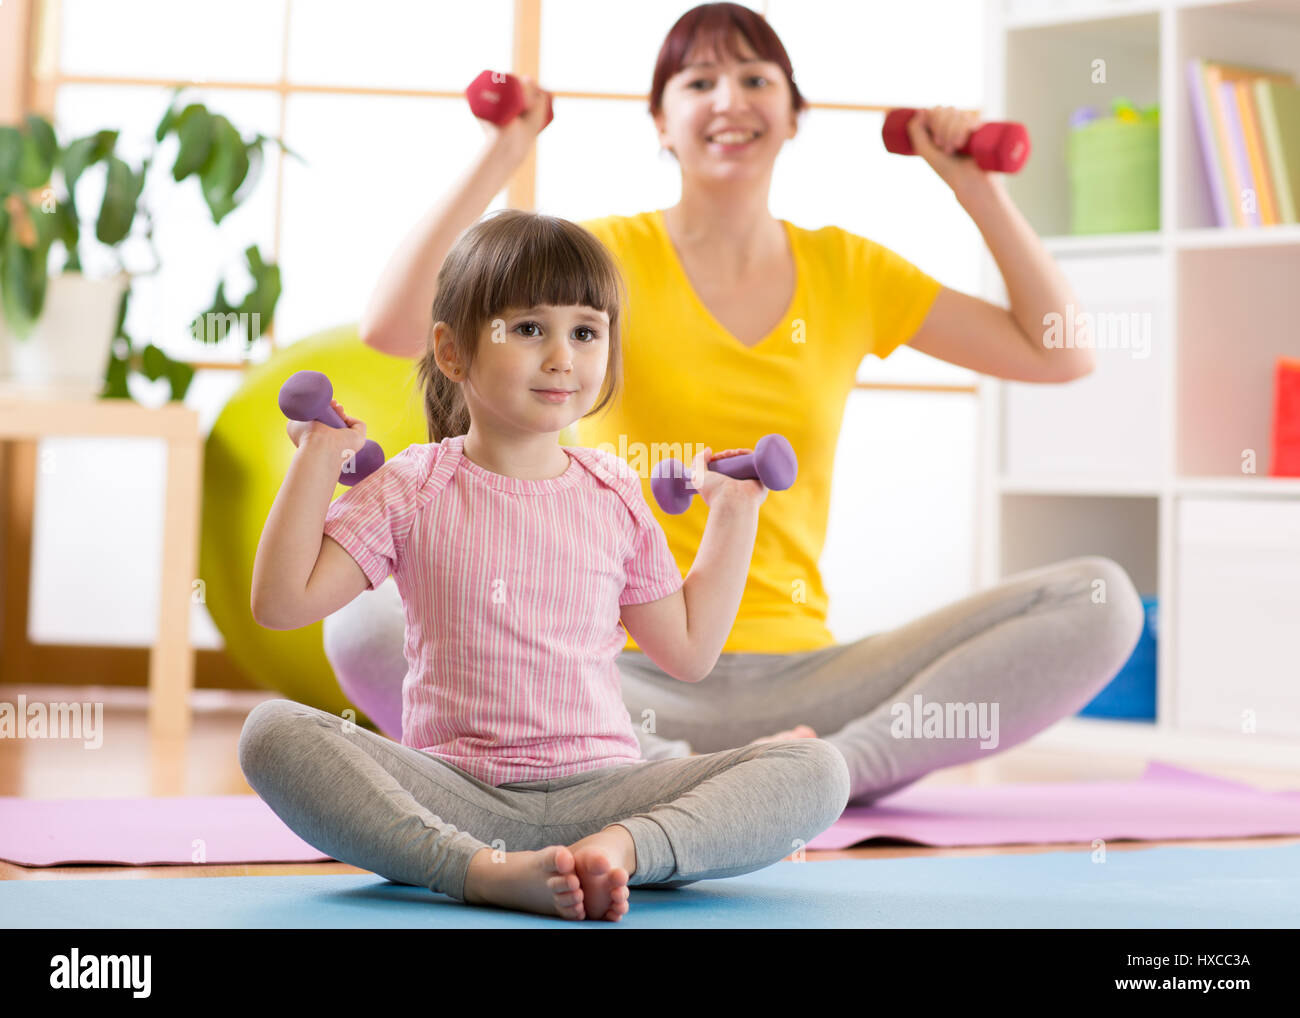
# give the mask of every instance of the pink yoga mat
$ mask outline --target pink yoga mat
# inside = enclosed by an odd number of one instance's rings
[[[301,839],[255,794],[201,797],[107,798],[35,800],[0,796],[0,858],[26,867],[78,864],[144,865],[318,862],[330,859]]]
[[[1300,834],[1300,789],[1272,792],[1152,760],[1138,780],[982,786],[925,786],[906,788],[869,806],[847,808],[835,824],[808,842],[808,849],[843,849],[871,838],[893,838],[934,846],[951,846],[1090,842],[1094,839],[1165,840],[1228,838]]]
[[[937,847],[1034,843],[1089,842],[1093,839],[1177,840],[1300,834],[1300,790],[1271,792],[1153,761],[1137,781],[1084,782],[987,786],[912,786],[867,807],[850,807],[835,825],[808,842],[808,849],[843,849],[871,838],[889,837]],[[77,864],[140,865],[319,862],[330,859],[299,838],[255,794],[211,797],[34,800],[0,796],[0,859],[31,867]]]

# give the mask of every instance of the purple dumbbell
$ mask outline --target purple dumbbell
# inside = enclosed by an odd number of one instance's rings
[[[708,468],[736,479],[755,479],[771,490],[786,490],[793,484],[797,474],[797,459],[790,443],[780,434],[768,434],[759,439],[752,453],[711,460]],[[697,491],[686,486],[691,474],[678,460],[672,459],[658,462],[651,471],[651,489],[660,507],[668,514],[680,514],[686,510]]]
[[[282,386],[278,400],[280,408],[287,418],[298,421],[319,421],[331,427],[342,429],[348,427],[331,405],[333,394],[332,386],[327,376],[320,372],[303,369],[290,376]],[[367,439],[363,447],[345,462],[339,477],[339,483],[350,487],[368,476],[384,464],[385,454],[377,442]]]

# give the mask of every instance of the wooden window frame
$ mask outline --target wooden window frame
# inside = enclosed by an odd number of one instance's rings
[[[95,647],[34,644],[27,643],[27,603],[37,447],[34,442],[0,443],[0,479],[6,481],[0,503],[0,624],[9,653],[0,659],[0,681],[30,683],[35,676],[52,675],[78,683],[137,687],[148,672],[148,648]],[[18,123],[27,112],[39,112],[53,120],[56,93],[64,85],[132,85],[166,87],[200,84],[212,89],[272,92],[279,95],[279,132],[284,136],[288,96],[296,93],[435,98],[458,98],[458,91],[291,84],[286,78],[289,36],[294,0],[285,0],[285,27],[279,81],[260,83],[63,74],[58,64],[62,0],[5,0],[0,3],[0,68],[0,108],[5,123]],[[541,0],[514,0],[512,72],[540,77]],[[197,648],[195,688],[256,689],[222,651]],[[535,146],[508,183],[507,202],[518,209],[536,207],[536,151]],[[854,389],[978,395],[977,384],[925,384],[858,381]],[[275,188],[273,257],[278,258],[282,236],[284,159],[279,159]],[[647,94],[556,90],[556,97],[645,102]],[[890,107],[877,104],[809,102],[814,109],[886,113]],[[196,370],[248,370],[252,362],[190,360]],[[276,347],[274,325],[266,331],[272,353]]]

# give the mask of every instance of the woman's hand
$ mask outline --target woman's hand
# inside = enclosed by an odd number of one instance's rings
[[[940,177],[957,193],[969,182],[987,176],[970,156],[955,156],[956,151],[964,145],[979,123],[978,114],[946,106],[940,106],[929,109],[919,109],[908,123],[907,129],[915,152],[926,160]]]
[[[504,125],[499,126],[483,118],[476,118],[491,142],[508,144],[522,159],[542,129],[552,95],[538,86],[531,76],[521,75],[520,79],[523,87],[525,105],[522,112]]]
[[[708,468],[710,461],[753,452],[748,449],[729,449],[714,455],[707,446],[695,458],[687,486],[697,492],[706,505],[712,507],[719,497],[728,498],[734,497],[747,500],[756,506],[762,504],[769,491],[760,481],[752,479],[738,479]]]
[[[313,441],[319,440],[332,444],[338,451],[340,460],[346,454],[358,452],[364,445],[366,440],[366,425],[361,421],[348,415],[337,400],[331,399],[331,406],[348,427],[334,428],[320,421],[287,421],[286,431],[296,447],[300,447],[304,437],[309,434],[313,436]]]

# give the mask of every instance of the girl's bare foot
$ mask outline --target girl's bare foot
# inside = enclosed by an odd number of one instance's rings
[[[635,846],[630,833],[624,826],[613,824],[569,846],[572,851],[576,871],[581,884],[584,906],[587,918],[604,919],[617,922],[629,909],[629,895],[628,880],[636,870]]]
[[[493,861],[493,849],[481,848],[472,858],[466,876],[463,893],[466,904],[491,905],[570,919],[584,919],[584,892],[575,868],[574,854],[566,846],[556,845],[533,851],[504,852],[500,861]]]
[[[771,736],[763,737],[752,740],[750,744],[801,738],[816,738],[816,733],[809,725],[801,724],[792,729],[777,733]]]

